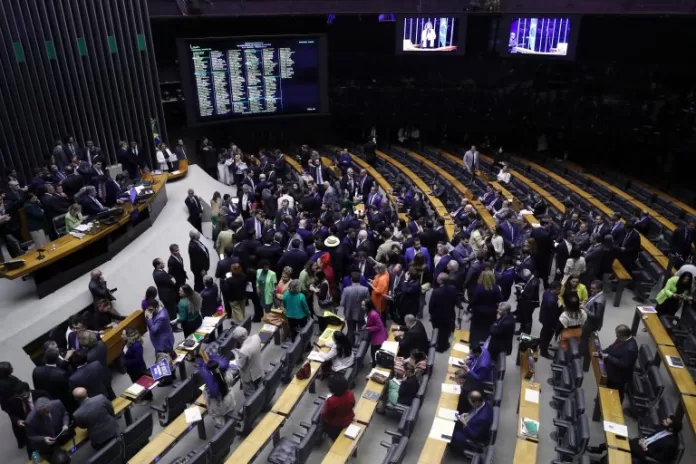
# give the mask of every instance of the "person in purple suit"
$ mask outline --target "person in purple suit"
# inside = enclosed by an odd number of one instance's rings
[[[482,442],[487,440],[490,434],[490,429],[493,422],[493,409],[491,404],[486,401],[481,391],[476,390],[469,393],[468,398],[471,409],[468,413],[457,417],[457,421],[452,438],[451,444],[456,448],[463,451],[468,441]]]
[[[414,258],[417,253],[422,253],[425,259],[425,264],[427,269],[430,270],[432,261],[427,249],[421,246],[420,238],[416,237],[413,242],[413,246],[407,249],[405,253],[405,260],[407,267],[412,262]]]
[[[370,192],[368,195],[368,199],[367,206],[371,206],[377,208],[379,208],[381,204],[382,198],[380,194],[378,193],[378,189],[377,185],[372,185]]]

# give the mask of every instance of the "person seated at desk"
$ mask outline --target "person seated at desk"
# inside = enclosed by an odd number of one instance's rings
[[[387,403],[391,408],[397,405],[410,406],[417,395],[420,385],[419,377],[416,373],[415,365],[408,361],[403,364],[402,377],[398,380],[395,376],[389,380],[387,392]],[[384,410],[378,406],[378,412],[383,413]]]
[[[155,181],[155,179],[151,172],[150,168],[148,166],[144,166],[141,171],[141,175],[140,180],[144,183],[153,184]]]
[[[355,360],[352,349],[352,344],[346,334],[340,331],[333,331],[333,342],[329,343],[330,349],[327,353],[319,352],[323,362],[321,376],[326,377],[332,374],[341,374],[347,369],[353,365]]]
[[[95,187],[91,185],[84,187],[81,191],[82,195],[80,196],[79,201],[85,213],[90,216],[92,215],[96,215],[102,212],[108,211],[108,208],[104,206],[97,197],[97,191]]]
[[[511,180],[511,175],[508,169],[508,165],[503,164],[502,168],[501,169],[497,175],[497,178],[498,182],[505,184],[509,184]]]
[[[70,429],[69,424],[70,418],[68,412],[60,401],[43,397],[36,400],[34,407],[27,417],[25,424],[26,433],[30,449],[38,451],[41,456],[51,462],[60,462],[55,453],[63,452],[60,447],[72,439],[75,435],[75,431]]]
[[[93,314],[92,320],[90,324],[88,324],[93,331],[101,331],[115,323],[123,321],[126,317],[119,314],[116,311],[111,301],[104,299],[95,303],[96,309]]]
[[[471,390],[483,390],[483,383],[491,381],[491,373],[494,366],[488,350],[481,345],[472,345],[470,348],[470,353],[461,369],[466,373],[467,382],[468,380],[478,388],[471,387]]]
[[[326,399],[321,414],[324,430],[327,436],[333,441],[338,438],[342,430],[350,425],[355,416],[353,409],[355,405],[355,397],[353,393],[349,388],[348,382],[342,374],[333,374],[329,380],[329,392],[333,395]]]
[[[73,415],[73,419],[76,426],[86,429],[90,441],[93,448],[97,450],[101,449],[113,439],[117,437],[119,432],[119,425],[115,415],[112,402],[107,399],[104,395],[97,395],[89,398],[85,388],[78,387],[73,390],[73,395],[80,405]]]
[[[75,203],[70,206],[68,211],[65,216],[65,225],[67,232],[71,231],[83,222],[82,207],[79,203]]]
[[[483,394],[477,390],[473,390],[468,395],[468,400],[470,407],[469,413],[458,416],[451,442],[452,446],[461,451],[465,449],[469,440],[476,442],[482,442],[488,440],[493,419],[493,409],[490,403],[485,400]]]
[[[682,428],[682,423],[676,419],[674,415],[670,415],[662,421],[662,429],[646,437],[630,439],[629,444],[633,464],[648,464],[648,457],[652,460],[664,463],[670,462],[676,458],[679,444],[679,434]],[[607,445],[603,443],[595,447],[588,446],[587,451],[594,454],[599,454],[607,451]]]

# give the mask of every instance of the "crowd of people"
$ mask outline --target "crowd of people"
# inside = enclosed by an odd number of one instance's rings
[[[304,173],[293,179],[284,154],[261,151],[258,156],[246,156],[235,146],[220,153],[220,181],[237,187],[236,195],[215,193],[211,199],[214,251],[201,240],[203,202],[191,188],[185,201],[191,226],[188,254],[192,285],[178,244],[169,246],[170,257],[153,259],[153,283],[141,303],[157,361],[175,360],[173,332],[181,330],[186,337],[197,330],[205,317],[216,314],[219,306],[236,325],[244,320],[250,302],[254,322],[261,322],[271,308],[283,308],[292,339],[310,319],[324,320],[328,311],[345,319],[346,332],[336,331],[324,355],[321,377],[327,378],[332,396],[325,404],[322,415],[328,436],[334,439],[353,418],[355,399],[343,375],[355,362],[353,350],[365,331],[374,365],[379,363],[381,347],[391,330],[400,344],[388,388],[378,410],[412,403],[427,365],[430,340],[422,320],[427,316],[439,335],[434,341],[437,353],[447,352],[454,329],[469,320],[471,354],[454,378],[462,387],[452,448],[461,450],[468,441],[486,438],[492,419],[492,407],[482,391],[500,355],[511,355],[515,333],[531,333],[534,313],[539,308],[541,355],[546,357],[554,335],[561,350],[574,338],[587,348],[587,337],[602,328],[605,304],[602,276],[611,266],[615,249],[609,238],[625,245],[626,230],[620,238],[614,237],[616,223],[581,223],[571,207],[558,229],[548,216],[543,199],[535,197],[529,206],[540,219],[540,227],[529,226],[509,209],[501,197],[490,190],[480,200],[496,214],[497,226],[490,232],[468,199],[452,214],[455,235],[447,237],[444,218],[431,216],[421,193],[411,185],[395,185],[396,205],[383,195],[366,170],[357,170],[346,150],[334,154],[336,171],[323,166],[318,152],[304,145],[296,155]],[[116,432],[109,400],[114,397],[104,344],[97,335],[105,326],[122,318],[112,307],[113,293],[99,270],[93,271],[89,287],[94,299],[94,309],[72,319],[66,339],[47,342],[44,357],[34,373],[35,399],[26,406],[28,386],[14,377],[7,362],[0,367],[0,390],[3,409],[10,414],[18,444],[46,455],[56,451],[55,435],[33,433],[33,415],[70,416],[88,429],[93,447],[103,446]],[[196,362],[206,384],[211,416],[220,424],[235,406],[232,387],[239,376],[244,394],[249,396],[263,379],[260,338],[237,326],[233,334],[239,345],[225,358],[210,347],[208,362]],[[601,353],[608,372],[608,387],[617,388],[623,397],[638,350],[627,326],[616,327],[617,340]],[[140,334],[124,330],[124,365],[132,381],[147,373]],[[686,302],[692,281],[683,276],[669,282],[658,302]],[[221,258],[211,273],[210,253],[220,254]],[[54,419],[54,430],[66,424]],[[23,414],[13,413],[17,401]]]

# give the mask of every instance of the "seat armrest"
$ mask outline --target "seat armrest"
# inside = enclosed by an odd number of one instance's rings
[[[564,366],[556,364],[557,365],[552,364],[551,367],[552,372],[562,372],[565,367],[567,367],[568,366]]]
[[[553,423],[555,427],[563,429],[567,429],[572,425],[571,422],[562,420],[554,419],[553,418]]]
[[[554,448],[556,452],[557,452],[565,456],[574,456],[577,454],[576,450],[573,450],[569,448],[561,447],[558,446]]]
[[[380,445],[388,449],[394,444],[387,442],[381,440]]]
[[[150,408],[155,411],[156,411],[161,414],[165,414],[167,410],[165,406],[164,408],[164,405],[160,406],[156,405],[150,405]]]
[[[385,433],[391,437],[400,438],[404,435],[403,434],[398,432],[389,430],[385,430]]]

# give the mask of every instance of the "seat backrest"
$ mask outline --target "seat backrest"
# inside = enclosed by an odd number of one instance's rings
[[[495,459],[495,447],[493,446],[488,446],[486,450],[484,457],[483,464],[493,464]]]
[[[500,419],[500,407],[493,407],[493,420],[491,424],[489,444],[493,446],[496,442]]]
[[[210,464],[211,462],[210,449],[210,445],[206,445],[201,449],[196,451],[191,455],[186,457],[186,464]]]
[[[265,406],[268,407],[275,395],[277,389],[281,381],[283,370],[283,366],[281,363],[277,363],[270,371],[265,374],[263,382],[265,389],[266,393]]]
[[[574,359],[572,362],[572,369],[573,381],[576,388],[582,386],[583,381],[584,377],[584,373],[582,364],[582,360],[578,359]]]
[[[579,419],[576,425],[577,427],[577,432],[578,446],[577,450],[578,454],[584,452],[589,442],[590,438],[590,427],[588,418],[586,414],[582,414]]]
[[[492,397],[493,397],[493,404],[497,406],[501,404],[503,396],[504,390],[504,384],[502,380],[497,380],[494,385],[494,389]]]
[[[122,436],[124,448],[124,461],[127,461],[136,454],[148,443],[153,430],[153,419],[152,415],[148,410],[148,412],[130,425],[123,431]]]
[[[95,454],[91,456],[87,463],[90,464],[120,464],[122,461],[122,444],[121,437],[119,436],[109,442]]]
[[[389,449],[386,456],[382,462],[384,464],[400,464],[403,460],[405,456],[407,446],[409,441],[409,437],[401,437],[398,442],[392,445]]]
[[[307,346],[310,344],[314,326],[314,320],[310,318],[303,328],[300,329],[299,335],[302,339],[303,343],[302,344],[303,347]]]
[[[580,352],[579,341],[575,338],[570,338],[568,341],[568,346],[566,354],[571,358],[569,359],[575,359],[579,358],[580,354]]]
[[[246,329],[249,334],[251,333],[252,323],[252,316],[250,315],[244,319],[240,325]]]
[[[219,346],[220,355],[228,357],[230,352],[237,346],[237,340],[232,335],[230,331],[225,334],[218,340]]]
[[[321,434],[320,430],[318,425],[314,424],[307,429],[305,434],[298,446],[297,451],[298,464],[304,464],[308,459]]]
[[[324,401],[321,401],[318,405],[313,414],[312,415],[311,423],[313,424],[317,424],[321,426],[323,423],[321,415],[322,412],[324,407]]]
[[[242,420],[237,426],[237,430],[242,434],[247,434],[251,429],[256,419],[263,409],[265,402],[265,387],[262,385],[250,396],[246,399],[242,409]]]
[[[436,349],[435,347],[431,347],[428,351],[427,356],[427,374],[431,376],[434,365],[436,353]]]
[[[577,415],[585,414],[586,406],[585,394],[582,387],[576,389],[573,401],[576,416]]]
[[[55,216],[52,220],[54,229],[58,236],[62,236],[66,234],[68,232],[66,228],[65,218],[65,214],[60,214],[62,215]]]
[[[498,358],[496,364],[496,380],[503,380],[505,376],[506,369],[506,365],[507,357],[506,352],[502,351],[504,352],[499,353]]]
[[[646,344],[642,344],[639,348],[638,362],[641,372],[647,372],[654,361],[654,356],[652,352],[650,347]]]
[[[167,424],[184,412],[189,402],[191,402],[194,382],[192,378],[189,378],[176,387],[172,392],[168,394],[165,400],[167,408],[168,417],[167,418]]]
[[[652,391],[652,400],[657,401],[661,396],[664,389],[664,384],[658,367],[654,366],[650,369],[648,376],[650,387]]]
[[[437,328],[433,328],[430,340],[431,340],[431,346],[435,346],[437,342],[437,339],[439,335],[439,329]]]
[[[407,410],[403,412],[398,426],[397,431],[406,437],[410,437],[417,419],[420,408],[421,403],[421,399],[415,398],[411,405]]]
[[[355,366],[359,371],[363,366],[363,362],[365,357],[368,350],[368,342],[365,340],[359,343],[359,345],[355,355]]]
[[[225,460],[230,451],[231,446],[233,443],[237,433],[236,426],[236,421],[228,420],[222,428],[218,430],[214,437],[210,440],[210,448],[211,464],[222,464]]]
[[[422,401],[425,394],[426,394],[430,377],[430,376],[426,374],[425,373],[420,380],[420,385],[416,397]]]
[[[567,365],[568,359],[568,357],[565,351],[559,348],[556,351],[553,362],[554,364],[563,365]]]
[[[283,381],[287,383],[291,381],[294,369],[301,359],[303,350],[303,342],[302,338],[298,336],[295,340],[288,348],[286,351],[286,355],[285,362],[283,365]]]

